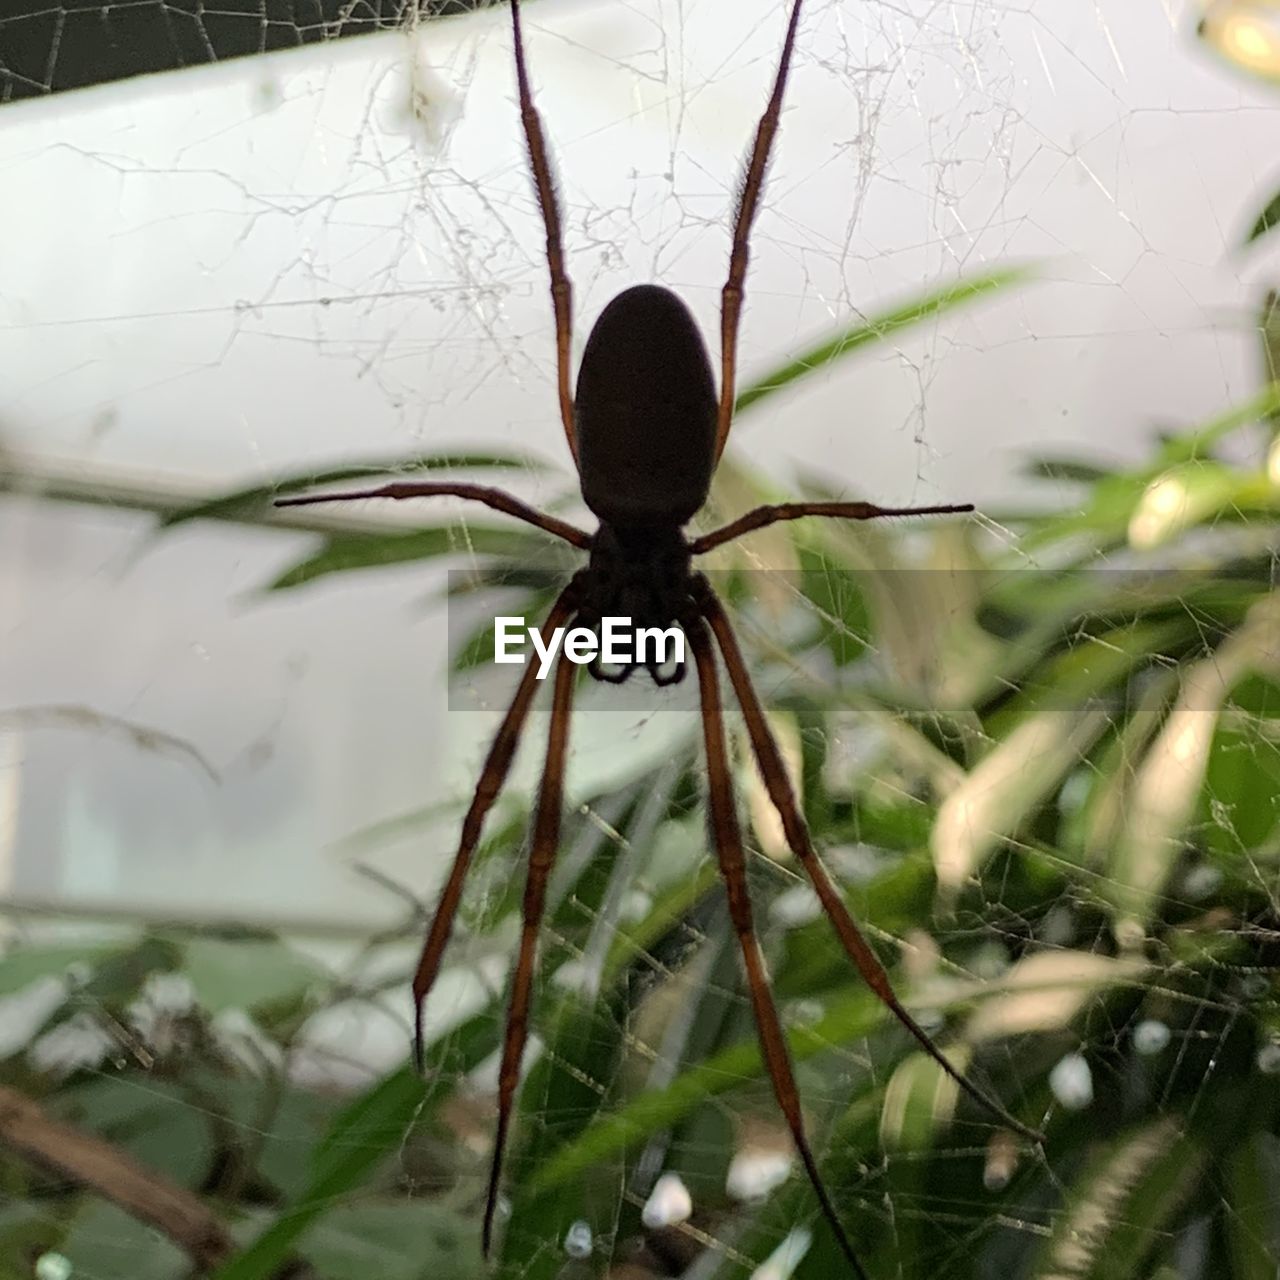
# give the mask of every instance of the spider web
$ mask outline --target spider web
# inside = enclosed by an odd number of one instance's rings
[[[1041,977],[1074,990],[1049,1011],[996,1001],[976,1070],[1004,1100],[1089,1129],[1089,1142],[1011,1152],[991,1120],[971,1113],[942,1153],[917,1139],[932,1087],[899,1070],[904,1048],[886,1028],[831,1038],[863,1009],[741,760],[753,878],[787,1023],[829,1040],[798,1068],[808,1116],[840,1202],[863,1224],[875,1275],[1094,1275],[1101,1239],[1141,1275],[1267,1274],[1278,1246],[1250,1188],[1277,1164],[1275,1141],[1251,1130],[1238,1165],[1209,1165],[1203,1126],[1229,1123],[1232,1088],[1263,1110],[1274,1102],[1276,881],[1274,639],[1265,614],[1226,651],[1196,542],[1173,602],[1202,634],[1201,671],[1219,671],[1221,700],[1181,707],[1159,690],[1159,660],[1125,703],[1053,701],[980,787],[928,810],[999,733],[958,723],[935,669],[981,667],[982,638],[948,624],[991,573],[1024,575],[980,619],[1014,627],[1019,596],[1053,592],[1055,555],[1019,540],[1017,513],[1084,502],[1069,475],[1032,487],[1021,472],[1032,451],[1139,469],[1160,432],[1181,432],[1253,396],[1262,380],[1257,318],[1273,248],[1237,249],[1275,184],[1274,96],[1208,55],[1190,5],[807,2],[779,145],[755,234],[739,365],[747,380],[854,318],[1003,263],[1038,263],[1034,280],[891,336],[742,415],[722,502],[738,508],[810,487],[890,504],[977,502],[981,574],[969,548],[908,537],[902,577],[886,588],[878,536],[753,543],[720,570],[785,743],[829,813],[810,815],[835,871],[856,894],[901,876],[871,935],[934,1028],[961,1028],[966,983],[1000,983],[1032,954],[1067,965]],[[180,922],[186,986],[144,976],[125,1002],[84,994],[77,1018],[14,1052],[56,1081],[69,1053],[88,1065],[71,1113],[110,1132],[113,1085],[156,1103],[155,1142],[140,1155],[201,1186],[200,1093],[141,1070],[147,1057],[177,1063],[207,1020],[227,1055],[271,1057],[270,1037],[236,1011],[310,1000],[303,1047],[290,1044],[287,1104],[247,1094],[228,1109],[295,1199],[332,1110],[304,1098],[366,1088],[403,1059],[408,1021],[404,978],[502,695],[478,673],[448,670],[465,615],[441,602],[446,566],[488,567],[490,519],[444,507],[452,559],[334,575],[296,591],[263,592],[328,535],[388,536],[431,517],[358,509],[285,533],[257,521],[189,523],[155,538],[153,518],[198,497],[364,460],[443,454],[516,458],[494,482],[579,518],[556,413],[545,260],[515,115],[505,8],[437,21],[393,7],[164,4],[32,6],[0,15],[0,228],[1,472],[0,863],[15,965],[34,955],[45,986],[10,982],[31,1029],[66,997],[65,961]],[[557,1038],[547,994],[509,1167],[511,1228],[527,1231],[531,1171],[553,1156],[564,1099],[536,1064],[565,1063],[603,1122],[638,1093],[720,1070],[703,1103],[606,1157],[573,1214],[501,1265],[508,1276],[602,1275],[610,1258],[645,1275],[820,1274],[824,1230],[799,1179],[771,1189],[758,1216],[733,1207],[786,1166],[787,1144],[765,1081],[733,1048],[751,1043],[751,1020],[719,901],[709,894],[637,947],[622,1015],[610,1004],[581,1063]],[[593,316],[627,283],[661,280],[715,333],[734,186],[776,59],[782,18],[775,0],[530,4],[530,67],[559,172],[580,350]],[[332,1275],[353,1274],[373,1239],[388,1276],[468,1270],[518,892],[518,854],[546,721],[535,717],[429,1017],[448,1098],[423,1127],[410,1115],[377,1178],[316,1227]],[[574,726],[565,838],[543,945],[543,993],[598,993],[628,932],[707,866],[690,700],[631,686],[621,701],[591,694]],[[1078,863],[1031,806],[1017,824],[1004,813],[1055,761],[1086,815],[1106,770],[1138,776],[1159,730],[1217,748],[1175,865],[1154,887],[1131,871],[1141,831]],[[178,1265],[101,1205],[52,1206],[36,1197],[54,1256],[99,1279]],[[1215,533],[1242,540],[1228,563],[1272,564],[1273,532],[1262,503]],[[1094,604],[1060,650],[1081,663],[1117,645]],[[881,592],[869,674],[845,671],[869,635],[848,596]],[[878,763],[906,726],[949,761]],[[884,681],[916,679],[916,710],[873,716]],[[1172,915],[1181,929],[1126,953],[1122,929]],[[1134,548],[1102,545],[1094,574],[1121,583]],[[423,1221],[394,1218],[403,1201],[455,1245],[423,1260]],[[850,1100],[883,1087],[885,1122],[849,1119]],[[461,1066],[476,1021],[491,1051]],[[236,938],[242,927],[282,932],[288,944]],[[1247,433],[1225,456],[1253,465]],[[1152,706],[1149,735],[1124,733]]]

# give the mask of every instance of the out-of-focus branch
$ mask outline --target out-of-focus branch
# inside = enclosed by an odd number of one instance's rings
[[[50,1117],[37,1103],[11,1088],[0,1086],[0,1142],[28,1161],[102,1196],[131,1216],[154,1227],[183,1249],[201,1272],[211,1272],[234,1255],[236,1245],[220,1219],[193,1193],[140,1165],[131,1156],[102,1139]],[[294,1261],[278,1272],[279,1279],[303,1280],[312,1274],[307,1266]]]
[[[201,1270],[212,1270],[231,1256],[236,1246],[221,1221],[193,1194],[138,1164],[132,1157],[101,1139],[50,1117],[37,1103],[12,1089],[0,1085],[0,1142],[31,1162],[99,1194],[130,1215],[155,1227],[187,1252]]]

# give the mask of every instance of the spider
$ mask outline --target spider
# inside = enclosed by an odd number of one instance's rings
[[[756,132],[736,207],[728,275],[722,291],[720,389],[717,397],[709,356],[690,310],[662,285],[631,286],[608,303],[590,333],[571,395],[571,285],[565,268],[559,206],[540,115],[533,103],[524,51],[519,0],[509,0],[520,115],[545,233],[556,341],[559,411],[586,505],[600,521],[594,534],[535,509],[501,490],[466,482],[396,482],[367,490],[281,499],[280,506],[376,498],[449,496],[476,501],[532,525],[590,555],[556,599],[543,625],[544,638],[569,622],[596,628],[605,616],[630,617],[636,626],[680,627],[688,639],[698,684],[708,783],[710,829],[738,939],[764,1060],[780,1107],[818,1202],[854,1274],[867,1279],[818,1169],[806,1132],[795,1077],[755,928],[725,741],[717,648],[744,718],[753,753],[788,840],[849,957],[872,990],[942,1069],[981,1106],[1033,1143],[1043,1137],[1011,1115],[954,1067],[900,1002],[878,957],[868,944],[818,857],[726,611],[692,559],[756,529],[808,516],[847,519],[970,512],[972,504],[889,509],[864,502],[805,502],[760,506],[719,529],[689,539],[683,528],[703,505],[732,424],[736,354],[752,225],[778,125],[803,2],[793,0],[772,91]],[[497,1122],[482,1230],[484,1254],[490,1252],[505,1147],[528,1029],[537,939],[558,841],[575,672],[562,653],[557,660],[546,760],[537,800],[518,947],[499,1073]],[[529,663],[490,748],[463,824],[457,852],[425,940],[413,982],[416,1062],[422,1067],[422,1010],[439,972],[483,822],[508,774],[536,689],[536,668]],[[596,679],[624,682],[639,668],[633,663],[608,671],[593,662],[588,669]],[[653,661],[644,664],[655,684],[675,683],[686,674],[683,662],[666,672]]]

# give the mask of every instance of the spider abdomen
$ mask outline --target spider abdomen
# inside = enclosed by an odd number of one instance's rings
[[[639,285],[623,291],[606,306],[589,335],[578,375],[575,403],[575,422],[582,493],[589,508],[604,522],[618,528],[685,524],[705,502],[714,470],[717,405],[710,359],[691,312],[674,293],[658,285]]]

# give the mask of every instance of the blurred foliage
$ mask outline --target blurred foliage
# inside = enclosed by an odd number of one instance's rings
[[[758,917],[824,1173],[873,1277],[1274,1280],[1280,1263],[1280,591],[1280,451],[1267,432],[1280,392],[1269,384],[1249,403],[1162,438],[1142,466],[1061,457],[1029,459],[1028,476],[1050,484],[1061,510],[910,527],[801,522],[726,550],[714,564],[782,739],[792,744],[814,838],[901,991],[950,1053],[1048,1140],[1027,1150],[957,1094],[860,982],[772,830],[753,771],[742,763]],[[738,981],[733,939],[704,837],[696,721],[659,764],[640,760],[621,785],[568,816],[543,939],[535,1056],[522,1089],[495,1274],[525,1280],[648,1275],[730,1280],[773,1258],[771,1275],[815,1280],[845,1274],[807,1182],[795,1173],[758,1202],[737,1203],[725,1191],[730,1164],[753,1146],[787,1151]],[[391,977],[364,983],[326,973],[271,935],[148,931],[89,954],[66,945],[16,948],[0,961],[0,994],[51,983],[56,995],[29,1039],[0,1064],[0,1077],[209,1198],[246,1246],[220,1277],[253,1280],[299,1254],[324,1278],[481,1275],[477,1244],[490,1118],[472,1080],[500,1042],[501,998],[432,1044],[425,1084],[402,1067],[352,1096],[306,1086],[295,1070],[314,1014],[339,1002],[377,1005]],[[52,1253],[99,1280],[184,1275],[173,1248],[98,1201],[34,1174],[1,1154],[0,1259],[17,1275]],[[330,533],[273,587],[467,549],[474,590],[516,590],[536,614],[543,540],[497,525],[456,544],[439,525],[387,535]],[[462,926],[504,948],[518,907],[523,825],[492,827],[481,856],[504,870]],[[641,1212],[660,1172],[678,1173],[692,1195],[693,1217],[683,1225],[647,1226]],[[727,515],[778,494],[727,463],[712,499]],[[747,389],[756,401],[815,366],[812,352]],[[267,490],[234,495],[234,518],[269,518]],[[936,295],[914,301],[916,319],[944,310]],[[854,351],[850,330],[814,351]],[[480,660],[474,641],[456,653],[459,668]]]

